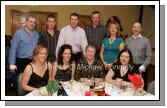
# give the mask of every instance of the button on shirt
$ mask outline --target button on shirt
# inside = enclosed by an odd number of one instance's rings
[[[101,25],[99,25],[95,28],[94,29],[93,25],[86,26],[85,29],[86,34],[89,45],[90,44],[94,45],[97,51],[101,51],[100,50],[102,43],[102,42],[105,36],[106,38],[107,34],[107,28],[103,25],[99,24]]]
[[[149,40],[145,37],[144,37],[141,35],[140,35],[136,37],[134,36],[133,36],[129,38],[125,41],[125,44],[127,47],[128,48],[131,50],[133,57],[133,62],[136,64],[141,64],[145,66],[145,67],[149,65],[151,62],[151,55],[152,57],[151,51],[150,44]]]
[[[39,42],[37,43],[42,44],[43,44],[47,46],[49,53],[48,58],[50,62],[53,62],[54,61],[56,57],[55,58],[55,53],[58,40],[59,35],[59,31],[55,30],[53,36],[46,30],[45,30],[40,33]]]
[[[57,45],[56,51],[56,55],[58,55],[59,48],[64,44],[68,44],[72,46],[73,53],[76,54],[77,54],[77,53],[82,51],[85,56],[85,49],[87,45],[88,45],[86,36],[85,32],[82,28],[78,27],[77,28],[73,28],[69,25],[63,28],[62,29],[60,32],[60,33]]]
[[[37,31],[33,30],[31,35],[24,29],[26,28],[22,28],[18,30],[17,30],[13,37],[11,45],[11,47],[9,55],[9,63],[11,64],[15,64],[16,60],[16,56],[18,58],[23,58],[32,59],[33,51],[36,46],[38,42],[39,35]]]

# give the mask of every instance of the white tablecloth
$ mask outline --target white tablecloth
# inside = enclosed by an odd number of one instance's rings
[[[81,83],[78,82],[72,83],[68,81],[69,82],[64,82],[63,81],[62,86],[66,92],[68,96],[83,96],[85,95],[85,91],[89,90],[89,88]],[[112,84],[106,83],[105,84],[105,93],[112,96],[134,96],[134,90],[129,88],[130,89],[124,90],[119,89],[117,86],[116,86]],[[34,91],[33,91],[26,95],[27,96],[43,96],[38,92],[40,91],[36,90]],[[147,92],[144,92],[144,96],[155,96]],[[53,95],[53,96],[57,96],[57,92],[56,91]],[[46,87],[43,87],[43,89],[46,89]]]

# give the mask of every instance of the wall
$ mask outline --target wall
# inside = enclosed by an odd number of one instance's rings
[[[151,48],[155,48],[155,10],[149,6],[144,6],[143,13],[142,27],[143,25],[142,29],[143,27],[143,32],[144,36],[145,36],[150,39],[150,42]],[[152,62],[151,62],[154,66],[155,64],[155,52],[156,51],[152,50]]]
[[[10,22],[11,24],[10,10],[12,9],[36,11],[40,11],[57,12],[58,14],[58,28],[59,30],[63,27],[67,25],[69,22],[69,17],[70,13],[75,12],[82,15],[90,15],[92,11],[97,10],[101,12],[101,22],[102,24],[106,24],[107,19],[111,16],[118,16],[120,19],[121,20],[124,31],[122,32],[125,34],[129,34],[130,36],[131,30],[131,26],[133,22],[138,20],[140,8],[140,6],[127,6],[111,5],[105,6],[99,5],[101,6],[90,6],[86,5],[82,6],[78,5],[72,6],[61,6],[56,5],[42,6],[38,5],[38,6],[18,5],[7,5],[5,8],[5,33],[8,35],[12,35],[11,33],[11,29]]]

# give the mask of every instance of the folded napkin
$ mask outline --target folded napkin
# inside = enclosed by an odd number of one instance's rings
[[[48,83],[46,87],[48,91],[50,94],[51,95],[57,91],[59,89],[60,85],[59,86],[60,81],[58,80],[48,80]]]
[[[136,89],[137,89],[144,86],[144,82],[141,75],[137,74],[130,75],[129,73],[128,78],[131,82],[131,84],[132,82],[135,88]]]

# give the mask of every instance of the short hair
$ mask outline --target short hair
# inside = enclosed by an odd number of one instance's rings
[[[94,11],[90,14],[92,15],[95,14],[99,14],[100,16],[100,12],[98,11]]]
[[[67,44],[65,44],[61,46],[58,53],[58,65],[63,65],[63,59],[62,55],[66,49],[69,49],[71,52],[70,65],[72,63],[73,59],[72,52],[73,54],[72,50],[72,46]]]
[[[71,13],[70,18],[71,20],[71,16],[75,16],[78,17],[78,21],[79,19],[79,14],[75,13]]]
[[[110,26],[112,25],[116,25],[117,27],[118,33],[120,29],[120,24],[116,21],[112,21],[114,22],[110,22],[107,29],[107,34],[110,38]]]
[[[93,48],[95,51],[96,53],[96,49],[95,46],[91,45],[93,44],[88,44],[85,49],[86,52],[88,48]]]
[[[133,22],[132,27],[135,23],[139,23],[142,28],[142,24],[138,21],[134,21],[136,22]]]
[[[35,19],[37,18],[33,15],[30,15],[26,17],[26,21],[30,20],[28,19],[30,18],[34,18]]]
[[[52,14],[50,14],[48,15],[46,20],[48,20],[50,18],[54,18],[56,20],[55,16]]]
[[[46,46],[42,44],[40,44],[36,46],[33,52],[33,62],[36,62],[36,55],[37,55],[42,51],[40,50],[46,49],[47,53],[47,57],[48,55],[48,50]]]
[[[116,63],[117,65],[121,65],[120,58],[120,57],[122,53],[127,52],[129,55],[130,61],[129,59],[129,64],[132,65],[133,65],[133,57],[132,52],[127,48],[125,48],[121,50],[118,55]]]

